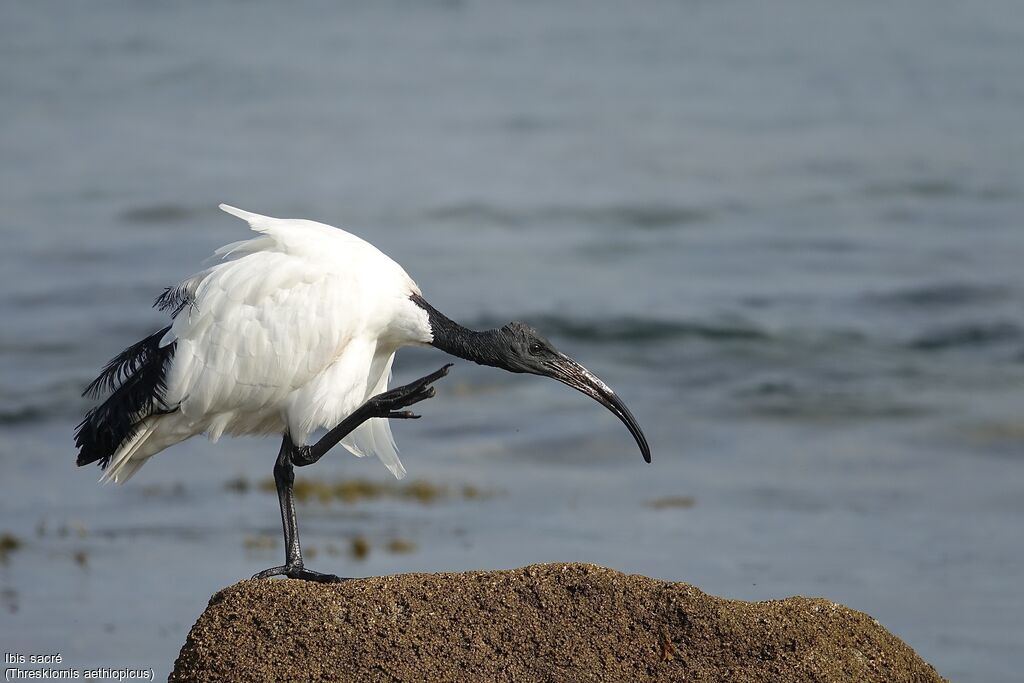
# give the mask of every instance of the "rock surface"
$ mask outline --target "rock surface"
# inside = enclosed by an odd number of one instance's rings
[[[549,564],[508,571],[403,575],[356,580],[330,585],[288,580],[243,581],[216,594],[189,634],[170,681],[697,681],[793,681],[918,682],[943,680],[932,667],[869,616],[826,600],[797,597],[757,604],[708,596],[692,586],[627,575],[593,565]]]

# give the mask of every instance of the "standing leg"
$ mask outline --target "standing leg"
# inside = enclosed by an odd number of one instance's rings
[[[256,573],[252,578],[257,579],[279,576],[322,582],[339,582],[347,579],[335,575],[316,572],[304,568],[298,531],[293,491],[294,479],[294,466],[305,466],[316,462],[334,446],[365,421],[372,418],[393,418],[408,419],[420,417],[408,411],[399,410],[434,396],[434,388],[429,385],[447,374],[450,364],[431,374],[407,384],[370,398],[359,408],[314,444],[309,446],[296,446],[288,434],[284,435],[281,447],[274,469],[274,477],[279,499],[285,543],[286,564]]]
[[[294,481],[294,470],[292,460],[295,447],[289,435],[285,434],[274,469],[274,477],[279,500],[284,536],[286,559],[285,565],[264,570],[251,577],[257,579],[278,576],[324,582],[337,582],[345,579],[335,575],[316,572],[304,568],[298,531],[293,489]]]

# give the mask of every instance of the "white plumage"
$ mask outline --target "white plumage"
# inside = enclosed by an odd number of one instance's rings
[[[333,427],[370,397],[386,390],[395,351],[403,345],[431,343],[433,337],[426,312],[409,299],[420,289],[399,265],[366,241],[335,227],[307,220],[275,219],[221,204],[223,210],[248,222],[258,236],[220,248],[214,253],[225,260],[184,280],[179,286],[187,301],[160,342],[161,348],[176,343],[167,371],[163,403],[168,412],[147,417],[133,436],[116,450],[103,478],[121,483],[130,478],[149,457],[180,441],[205,432],[214,441],[222,435],[289,433],[296,444],[304,444],[316,429]],[[376,454],[397,478],[405,475],[387,419],[375,418],[364,423],[341,442],[357,456]]]

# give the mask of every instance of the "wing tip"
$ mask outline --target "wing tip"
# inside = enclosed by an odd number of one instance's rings
[[[385,463],[386,466],[397,480],[401,480],[405,478],[407,474],[407,472],[400,460],[396,458],[394,464]]]
[[[219,209],[229,214],[237,217],[243,220],[247,220],[256,215],[249,212],[225,203],[220,203],[218,206]]]
[[[244,210],[224,203],[218,205],[221,210],[248,223],[255,232],[266,233],[280,224],[281,220],[276,218]]]

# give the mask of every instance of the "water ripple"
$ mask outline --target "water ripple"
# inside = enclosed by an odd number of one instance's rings
[[[1009,296],[1009,292],[1005,287],[958,282],[938,282],[935,283],[867,295],[869,302],[895,307],[934,308],[974,305],[1004,300]]]
[[[568,223],[597,224],[615,227],[630,226],[639,228],[656,229],[672,228],[707,222],[715,217],[716,211],[702,207],[656,203],[614,204],[601,206],[563,205],[518,209],[477,202],[469,202],[448,205],[427,210],[424,215],[427,220],[463,223],[488,224],[504,227],[541,226],[553,223]]]
[[[924,351],[939,351],[962,348],[983,347],[1012,342],[1018,342],[1024,339],[1024,330],[1018,325],[1003,321],[994,321],[990,322],[966,323],[933,329],[914,338],[908,344],[909,348]]]

